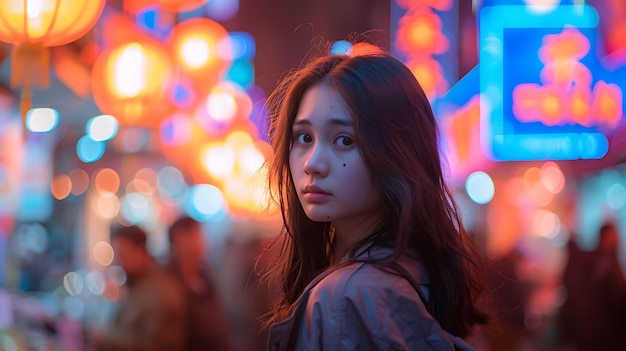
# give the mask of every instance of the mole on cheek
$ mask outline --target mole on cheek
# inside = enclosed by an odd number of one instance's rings
[[[346,165],[347,164],[343,163],[343,167],[346,167]]]

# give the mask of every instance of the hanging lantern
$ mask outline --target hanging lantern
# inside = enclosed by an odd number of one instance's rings
[[[67,44],[80,38],[94,26],[103,10],[106,0],[76,0],[72,1],[50,0],[11,0],[9,1],[0,1],[0,41],[14,44],[12,57],[11,86],[24,88],[22,95],[22,117],[30,107],[30,88],[47,88],[49,81],[49,53],[47,47]]]
[[[170,114],[172,107],[166,96],[171,80],[171,61],[167,53],[158,42],[147,37],[140,41],[132,41],[109,49],[101,54],[94,64],[91,77],[93,97],[97,105],[103,113],[115,116],[121,125],[146,126],[155,126],[166,116]]]
[[[232,51],[227,30],[218,23],[209,19],[196,17],[188,19],[176,25],[166,39],[166,44],[173,56],[179,75],[190,81],[197,96],[206,95],[220,79],[232,61]]]
[[[163,11],[167,12],[178,13],[191,11],[199,8],[208,2],[208,0],[124,0],[124,11],[130,13],[136,13],[150,6],[156,6]]]

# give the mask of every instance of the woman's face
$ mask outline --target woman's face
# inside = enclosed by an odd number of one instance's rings
[[[290,169],[299,200],[306,214],[311,220],[319,222],[332,222],[339,233],[340,227],[358,231],[363,225],[370,225],[374,214],[379,210],[381,195],[379,190],[373,183],[371,174],[355,142],[355,128],[350,110],[339,92],[330,86],[328,82],[322,81],[309,89],[304,95],[292,127],[292,146],[289,157]]]

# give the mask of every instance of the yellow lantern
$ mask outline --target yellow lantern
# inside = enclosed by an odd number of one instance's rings
[[[190,80],[195,91],[200,95],[207,94],[220,79],[231,63],[232,49],[228,37],[228,32],[221,24],[206,18],[191,18],[177,24],[172,30],[166,39],[166,44],[173,57],[178,69],[179,74]]]
[[[155,126],[170,113],[173,107],[168,101],[167,94],[172,77],[172,65],[169,55],[157,41],[147,37],[140,40],[136,40],[116,46],[102,53],[93,65],[91,80],[93,97],[97,105],[103,113],[115,116],[122,125]]]
[[[14,44],[12,60],[11,85],[15,87],[23,87],[22,115],[30,108],[30,87],[45,88],[49,85],[49,53],[47,47],[66,44],[78,39],[91,29],[97,21],[104,8],[105,0],[75,0],[71,1],[51,0],[12,0],[8,1],[0,1],[0,41]]]

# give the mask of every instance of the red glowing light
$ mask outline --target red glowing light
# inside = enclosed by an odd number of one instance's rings
[[[446,52],[449,47],[449,40],[442,32],[442,25],[441,18],[429,8],[424,7],[421,7],[411,10],[399,20],[395,46],[400,50],[407,53],[415,54],[419,53],[430,54],[440,54]]]

